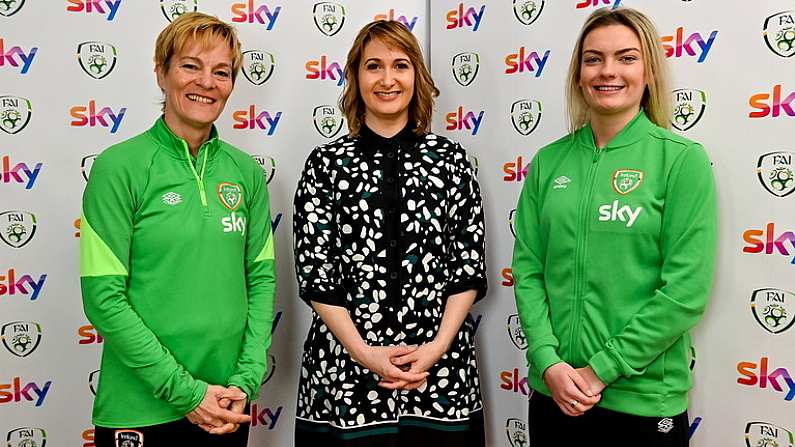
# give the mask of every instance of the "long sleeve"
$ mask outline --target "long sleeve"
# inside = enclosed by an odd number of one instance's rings
[[[473,169],[466,157],[466,152],[457,145],[451,164],[451,192],[448,196],[448,247],[447,252],[449,256],[448,264],[451,274],[451,280],[445,292],[447,296],[473,289],[477,290],[476,301],[481,299],[485,296],[487,288],[485,254],[485,227],[481,195],[479,185]]]
[[[621,331],[608,339],[602,350],[592,356],[589,363],[599,378],[608,385],[621,376],[629,377],[643,373],[644,368],[681,337],[698,322],[704,311],[711,286],[714,268],[717,233],[717,214],[716,195],[712,171],[708,158],[702,147],[695,145],[682,152],[673,167],[666,190],[666,204],[663,212],[660,245],[662,257],[661,285],[638,312],[629,319]]]
[[[272,341],[272,327],[276,280],[274,240],[270,215],[268,189],[258,166],[254,166],[253,196],[251,200],[249,222],[246,235],[246,279],[248,306],[246,327],[239,357],[233,374],[227,384],[239,386],[252,401],[258,397],[262,378],[267,370],[267,353]]]
[[[339,240],[334,208],[336,200],[329,167],[331,160],[318,149],[314,149],[307,160],[295,194],[293,221],[295,266],[299,289],[299,295],[305,302],[314,301],[330,305],[345,306],[346,293],[341,283],[341,279],[338,269]]]
[[[92,169],[91,177],[84,194],[81,219],[80,262],[82,295],[85,314],[105,339],[105,343],[136,376],[149,387],[155,397],[166,401],[180,412],[187,414],[201,402],[206,392],[207,383],[193,377],[160,342],[131,306],[127,296],[127,287],[130,265],[134,210],[136,206],[136,195],[133,174],[124,160],[114,160],[111,153],[99,156]]]
[[[541,239],[540,228],[538,196],[539,184],[539,156],[532,161],[530,176],[525,180],[516,211],[514,221],[515,236],[512,266],[515,299],[523,331],[528,340],[527,357],[529,363],[533,365],[542,376],[546,368],[562,361],[558,353],[559,341],[553,332],[550,317],[550,309],[544,279],[545,245]]]

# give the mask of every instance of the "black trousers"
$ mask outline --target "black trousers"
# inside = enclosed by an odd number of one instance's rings
[[[648,417],[631,415],[598,407],[594,407],[581,416],[573,417],[564,415],[552,398],[535,391],[531,397],[529,405],[529,432],[530,446],[535,447],[571,446],[658,447],[687,447],[689,443],[689,423],[686,411],[680,414],[663,417]]]
[[[95,426],[95,447],[174,447],[178,446],[201,447],[246,447],[248,439],[249,423],[241,424],[236,432],[223,435],[214,435],[207,432],[184,418],[177,421],[145,427],[120,429]]]

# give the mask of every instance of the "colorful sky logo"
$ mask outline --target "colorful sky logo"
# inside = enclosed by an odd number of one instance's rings
[[[446,28],[449,30],[460,28],[472,28],[473,33],[474,32],[478,31],[485,12],[486,6],[485,4],[481,5],[479,9],[475,7],[469,7],[465,9],[464,3],[459,3],[457,9],[449,10],[446,15],[447,23]]]
[[[22,427],[9,431],[7,435],[8,447],[29,447],[46,446],[46,432],[41,428],[25,427]]]
[[[25,162],[17,163],[12,169],[10,156],[2,156],[2,171],[0,171],[0,183],[8,184],[9,183],[21,183],[25,185],[25,189],[28,190],[32,189],[44,163],[37,163],[32,170]]]
[[[528,176],[530,166],[530,162],[524,164],[522,156],[518,156],[517,160],[514,162],[508,162],[503,165],[503,170],[505,174],[503,178],[504,181],[510,182],[514,181],[521,182]]]
[[[313,7],[313,17],[315,25],[321,33],[329,37],[336,35],[342,28],[345,22],[346,12],[344,6],[338,3],[332,2],[318,2]]]
[[[459,85],[464,86],[469,86],[475,79],[479,71],[480,61],[480,57],[477,53],[471,52],[461,52],[452,57],[452,70],[454,78]]]
[[[126,107],[122,107],[119,112],[115,112],[109,107],[104,107],[97,112],[96,100],[90,99],[88,106],[75,106],[70,108],[70,114],[74,119],[69,124],[74,127],[84,127],[82,126],[94,127],[98,126],[107,128],[110,127],[110,133],[113,134],[117,132],[121,124],[127,109]]]
[[[232,22],[241,23],[255,23],[264,25],[267,31],[271,31],[275,25],[281,11],[283,7],[277,6],[272,10],[266,3],[255,8],[256,0],[248,0],[247,3],[232,3],[231,10],[233,15]]]
[[[270,79],[275,69],[275,59],[272,53],[259,50],[249,50],[242,53],[243,57],[243,62],[241,68],[245,78],[254,85],[262,85]]]
[[[20,74],[24,75],[28,73],[30,67],[37,52],[38,48],[34,47],[27,53],[19,46],[12,46],[9,50],[5,51],[5,42],[3,38],[0,38],[0,67],[6,66],[6,64],[12,67],[21,67]]]
[[[383,14],[379,14],[375,15],[373,20],[379,20],[398,21],[405,25],[412,32],[418,20],[418,16],[414,16],[414,17],[410,19],[406,16],[400,15],[401,16],[396,16],[395,10],[390,8],[388,12]]]
[[[545,50],[543,57],[537,52],[533,51],[528,53],[523,45],[516,53],[508,54],[505,58],[506,67],[505,72],[507,74],[524,73],[522,72],[535,73],[536,78],[540,77],[547,62],[551,50]]]
[[[15,96],[0,96],[0,130],[12,135],[17,133],[24,129],[30,121],[32,114],[32,106],[29,99]]]
[[[171,22],[185,13],[198,11],[198,0],[161,0],[161,10],[168,21]]]
[[[282,412],[284,407],[280,406],[274,410],[268,407],[263,408],[254,403],[251,406],[251,418],[252,420],[251,425],[252,429],[256,427],[260,426],[269,431],[274,429]]]
[[[332,61],[329,65],[328,60],[329,59],[326,55],[322,55],[319,60],[309,60],[305,65],[306,71],[307,69],[306,79],[317,80],[330,80],[336,82],[337,86],[341,86],[344,81],[344,72],[342,67],[338,62]]]
[[[763,253],[767,255],[776,254],[788,256],[792,254],[787,247],[788,243],[795,249],[795,233],[792,231],[786,231],[776,238],[775,223],[770,222],[766,225],[765,230],[757,229],[749,229],[743,232],[743,239],[747,245],[743,247],[742,252],[752,254]],[[791,262],[795,266],[795,256]]]
[[[485,111],[480,111],[476,116],[475,112],[470,111],[465,113],[463,106],[459,106],[457,110],[446,114],[446,130],[451,131],[460,131],[464,130],[471,131],[471,135],[477,135],[483,119]]]
[[[0,3],[0,16],[9,17],[15,14],[20,11],[22,7],[25,3],[25,0],[5,0]]]
[[[793,156],[795,153],[786,151],[777,151],[764,154],[759,158],[756,171],[759,181],[768,192],[778,197],[785,197],[791,194],[795,191],[795,166],[793,163]]]
[[[749,422],[746,426],[745,433],[746,447],[792,447],[795,443],[795,435],[790,431],[786,429],[767,422]]]
[[[719,30],[714,30],[705,41],[699,32],[691,33],[685,40],[684,27],[678,27],[673,35],[662,36],[661,41],[667,58],[673,57],[678,58],[687,55],[693,57],[698,57],[697,63],[703,63],[706,59],[713,45]]]
[[[0,404],[11,403],[17,403],[23,400],[35,402],[36,407],[42,406],[47,395],[52,385],[52,381],[46,381],[42,387],[34,382],[29,382],[23,385],[22,378],[17,376],[13,378],[11,383],[7,384],[0,383]]]
[[[9,246],[13,248],[21,248],[31,241],[36,231],[37,225],[35,214],[26,211],[16,210],[11,210],[0,213],[0,239]]]
[[[790,92],[782,101],[782,85],[778,84],[773,87],[772,101],[772,106],[768,105],[767,100],[771,98],[771,95],[767,93],[760,93],[752,95],[749,100],[749,105],[758,111],[753,111],[749,113],[749,118],[763,118],[768,116],[777,117],[782,116],[782,110],[786,116],[795,117],[795,110],[792,103],[795,101],[795,91]]]
[[[532,133],[539,125],[542,114],[542,106],[541,101],[529,99],[521,99],[514,102],[511,107],[510,114],[511,121],[514,128],[520,135],[526,136]]]
[[[313,120],[314,126],[318,133],[325,138],[333,138],[340,132],[343,127],[344,121],[344,117],[340,111],[333,105],[321,105],[314,108],[313,113]]]
[[[779,56],[786,58],[795,55],[795,11],[790,10],[777,13],[766,18],[763,27],[763,35],[765,42],[770,50]]]
[[[527,378],[525,375],[521,375],[518,368],[515,368],[511,371],[504,371],[500,372],[500,382],[501,380],[500,388],[504,390],[516,393],[520,393],[525,396],[529,396],[529,394],[532,390],[527,383]]]
[[[540,16],[545,5],[546,0],[513,0],[513,6],[514,14],[517,19],[521,23],[528,26],[533,24]]]
[[[583,0],[576,4],[576,9],[581,9],[585,8],[594,7],[611,6],[612,9],[615,9],[620,6],[622,0]]]
[[[111,73],[115,67],[117,59],[117,52],[116,47],[108,43],[96,41],[88,41],[79,44],[77,48],[77,58],[80,66],[86,74],[95,79],[102,79]]]
[[[754,317],[759,324],[767,331],[774,334],[778,334],[783,332],[790,328],[795,322],[795,294],[792,292],[774,288],[761,288],[753,291],[751,298],[751,310]]]
[[[751,362],[739,362],[737,365],[737,371],[741,377],[737,379],[737,383],[749,386],[759,386],[762,390],[769,386],[774,390],[778,392],[786,393],[784,397],[785,401],[792,401],[795,397],[795,381],[786,368],[780,367],[772,371],[769,370],[769,357],[762,356],[759,363]]]
[[[706,109],[707,100],[705,92],[695,89],[678,89],[672,91],[672,96],[673,112],[671,120],[672,126],[678,130],[683,131],[687,131],[700,121]]]
[[[5,324],[0,330],[0,339],[7,350],[12,354],[21,358],[28,356],[39,346],[42,335],[42,330],[40,325],[36,322],[24,321],[15,321]]]
[[[84,12],[87,14],[94,14],[107,15],[106,20],[109,21],[113,21],[119,9],[122,0],[66,0],[71,5],[66,7],[67,11],[79,13]]]
[[[234,129],[251,129],[265,130],[268,136],[272,136],[275,132],[282,116],[282,112],[276,112],[274,115],[267,111],[257,113],[256,106],[252,104],[247,110],[241,110],[233,112],[232,116],[235,123],[233,126]]]

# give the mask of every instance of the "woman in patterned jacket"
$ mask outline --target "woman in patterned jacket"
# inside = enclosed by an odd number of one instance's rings
[[[465,151],[459,144],[429,132],[436,88],[425,65],[418,42],[405,26],[395,21],[375,21],[362,28],[349,53],[345,69],[346,85],[340,103],[351,133],[310,152],[294,200],[294,246],[299,296],[313,308],[313,319],[304,347],[298,397],[295,440],[297,446],[430,445],[484,446],[482,404],[471,320],[466,318],[473,303],[485,295],[484,224],[479,187]]]

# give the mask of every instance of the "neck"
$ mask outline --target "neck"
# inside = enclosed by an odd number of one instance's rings
[[[590,118],[590,122],[596,146],[598,149],[602,149],[636,116],[640,109],[638,108],[611,115],[606,115],[592,114]]]
[[[178,137],[184,139],[188,145],[191,155],[196,156],[201,145],[208,140],[211,130],[211,126],[204,128],[196,128],[175,122],[171,119],[169,114],[165,114],[165,121],[170,130]]]
[[[372,115],[371,113],[364,116],[364,122],[368,128],[378,135],[387,138],[391,138],[400,132],[406,125],[408,121],[408,116],[406,115],[397,119],[391,118],[384,118]]]

